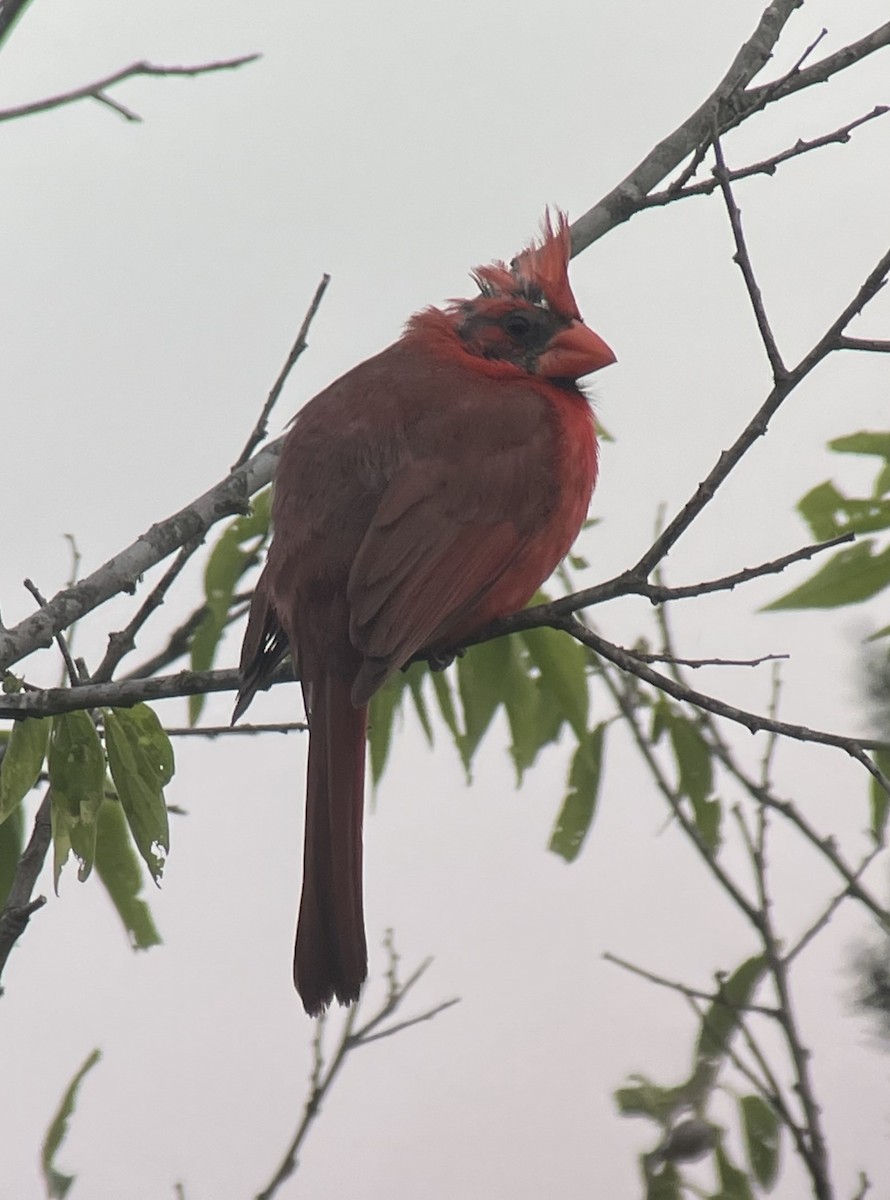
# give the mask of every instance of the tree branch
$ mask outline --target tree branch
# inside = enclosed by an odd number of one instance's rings
[[[57,633],[121,592],[133,592],[142,575],[186,543],[203,536],[217,521],[247,511],[248,498],[270,482],[283,438],[268,444],[252,458],[194,501],[165,520],[153,525],[133,543],[76,584],[59,592],[39,611],[12,628],[0,630],[0,672],[35,650],[49,646]]]
[[[629,175],[572,225],[572,254],[577,255],[615,226],[627,220],[638,210],[647,194],[673,171],[683,160],[709,139],[716,112],[729,97],[741,93],[767,63],[787,21],[804,0],[774,0],[764,11],[753,34],[738,52],[728,70],[716,88],[685,122],[654,147]]]
[[[17,865],[10,890],[0,917],[0,977],[3,972],[11,950],[26,927],[31,915],[46,903],[44,896],[31,900],[34,887],[43,865],[51,840],[51,796],[48,788],[36,814],[32,835]]]
[[[301,355],[307,348],[307,335],[312,322],[318,310],[331,278],[329,274],[323,274],[288,356],[266,400],[256,424],[241,453],[231,469],[233,472],[246,463],[256,448],[267,435],[269,417],[280,396],[291,370]]]
[[[777,0],[765,9],[751,38],[742,46],[721,82],[704,103],[682,124],[652,149],[627,177],[572,224],[572,254],[577,255],[617,225],[626,221],[647,205],[647,198],[654,188],[671,174],[688,155],[694,155],[693,162],[674,185],[679,196],[686,181],[701,162],[710,139],[716,116],[722,133],[734,128],[767,106],[805,88],[824,81],[890,44],[890,22],[834,54],[807,68],[799,69],[806,53],[784,78],[756,87],[748,86],[768,62],[784,28],[795,9],[802,5],[803,0]]]
[[[138,62],[94,82],[51,97],[6,109],[0,109],[0,122],[12,120],[55,109],[86,99],[93,99],[102,103],[129,121],[140,122],[139,116],[106,94],[109,89],[128,79],[141,76],[162,77],[185,76],[192,77],[227,70],[231,70],[255,61],[259,58],[260,54],[249,54],[230,59],[191,66],[162,66],[144,62]]]

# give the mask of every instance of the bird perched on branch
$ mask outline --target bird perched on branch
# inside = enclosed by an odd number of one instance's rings
[[[576,380],[615,361],[611,348],[583,323],[567,276],[571,237],[566,217],[559,212],[555,224],[545,215],[542,238],[507,265],[499,261],[473,272],[480,295],[414,314],[399,340],[333,383],[301,409],[284,443],[275,478],[272,545],[254,596],[241,656],[241,684],[233,720],[240,716],[288,649],[300,678],[310,730],[302,887],[293,976],[307,1013],[317,1014],[336,997],[343,1005],[357,999],[368,969],[362,899],[362,822],[368,701],[386,680],[416,656],[452,650],[479,628],[524,606],[569,550],[585,518],[597,473],[597,439],[590,407]]]

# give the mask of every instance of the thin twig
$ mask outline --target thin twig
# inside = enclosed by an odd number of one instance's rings
[[[890,353],[890,340],[856,338],[847,336],[842,336],[838,339],[837,348],[841,350],[852,350],[879,353]]]
[[[172,727],[165,727],[166,734],[171,737],[201,737],[211,739],[225,736],[252,735],[268,733],[275,733],[286,734],[292,732],[308,732],[309,726],[304,722],[284,722],[282,723],[252,724],[240,724],[236,726]]]
[[[675,991],[686,997],[703,1001],[710,1004],[719,1003],[737,1012],[752,1012],[775,1019],[779,1014],[774,1007],[752,1004],[734,1004],[719,992],[708,992],[688,986],[678,981],[672,980],[635,965],[609,952],[604,952],[601,958],[660,987]]]
[[[744,90],[769,60],[785,25],[802,0],[773,0],[762,13],[755,30],[739,50],[723,78],[709,97],[676,129],[654,147],[629,175],[572,224],[572,253],[577,255],[615,226],[627,220],[638,211],[640,203],[649,192],[671,174],[688,156],[709,139],[713,127],[714,115],[729,98],[745,94]]]
[[[326,272],[322,277],[307,311],[290,352],[265,402],[256,424],[241,453],[231,469],[233,472],[244,464],[267,435],[269,417],[280,396],[291,370],[308,345],[307,340],[308,331],[319,308],[331,278]]]
[[[101,683],[110,681],[121,660],[135,648],[136,635],[148,619],[165,601],[168,591],[194,553],[203,542],[203,537],[197,537],[182,547],[171,565],[146,598],[128,625],[122,630],[109,634],[106,654],[92,677],[94,682]]]
[[[40,896],[32,901],[32,894],[41,871],[52,839],[51,828],[51,796],[48,788],[35,816],[32,835],[18,862],[7,898],[0,916],[0,977],[2,975],[11,950],[27,925],[31,915],[45,903],[45,897]]]
[[[81,681],[80,674],[72,656],[66,638],[63,633],[59,632],[55,635],[55,640],[63,659],[69,682],[72,687],[76,687]],[[38,587],[27,577],[23,581],[23,585],[42,609],[48,603]]]
[[[320,1018],[313,1043],[314,1051],[310,1090],[300,1122],[279,1166],[268,1185],[257,1195],[256,1200],[272,1200],[280,1187],[299,1167],[298,1153],[334,1082],[351,1051],[381,1038],[393,1035],[417,1024],[431,1019],[459,1001],[453,999],[439,1004],[419,1015],[375,1033],[379,1026],[397,1010],[431,964],[431,959],[425,960],[403,984],[399,982],[395,973],[395,952],[390,931],[386,943],[389,963],[387,995],[378,1011],[361,1028],[356,1028],[360,1005],[359,1001],[349,1009],[335,1050],[325,1070],[321,1036],[326,1020],[324,1016]]]
[[[740,660],[721,658],[697,659],[688,659],[665,653],[650,653],[634,648],[627,651],[641,662],[650,663],[664,663],[696,669],[708,666],[729,666],[756,667],[765,663],[777,660],[787,660],[791,656],[787,654],[767,654],[754,659]]]
[[[464,639],[464,648],[488,640],[493,637],[543,626],[553,626],[562,617],[624,596],[637,595],[649,599],[653,605],[729,590],[758,578],[782,572],[789,566],[841,545],[855,541],[855,533],[848,532],[822,542],[811,544],[771,561],[718,578],[687,585],[667,586],[657,580],[649,583],[649,577],[666,554],[659,554],[649,566],[650,550],[639,565],[595,586],[577,591],[553,601],[524,609],[510,617],[493,623],[474,636]],[[652,545],[662,545],[663,530]]]
[[[603,670],[602,679],[626,721],[638,750],[659,790],[665,798],[673,814],[707,867],[740,910],[757,929],[758,915],[754,902],[747,898],[718,860],[684,810],[679,791],[671,785],[652,749],[637,717],[634,698],[627,687],[622,688],[607,670]]]
[[[159,77],[187,76],[192,77],[237,68],[255,61],[259,58],[260,54],[249,54],[230,59],[191,66],[163,66],[144,62],[138,62],[94,82],[41,100],[0,110],[0,122],[17,119],[58,108],[87,99],[97,100],[121,115],[128,121],[139,122],[142,118],[107,95],[107,90],[128,79],[146,76]]]
[[[778,166],[792,159],[833,144],[845,144],[849,142],[851,132],[860,126],[887,113],[890,109],[888,105],[877,105],[868,113],[827,134],[808,140],[799,138],[792,147],[748,166],[725,171],[726,177],[731,183],[762,174],[773,176]],[[717,177],[713,176],[694,184],[680,184],[680,180],[661,191],[651,193],[640,202],[639,208],[660,207],[678,200],[711,194],[721,186]]]
[[[772,731],[795,740],[833,746],[843,750],[867,769],[890,795],[890,782],[865,752],[867,741],[776,720],[741,709],[709,696],[654,670],[634,657],[632,653],[605,640],[574,618],[565,618],[558,626],[603,657],[646,682],[677,699],[740,724],[751,732]]]
[[[126,679],[100,684],[84,684],[77,687],[25,691],[12,695],[0,695],[0,719],[16,719],[25,716],[52,715],[59,713],[102,707],[127,707],[138,703],[237,690],[240,684],[237,668],[199,672],[183,671],[175,674],[141,679]],[[273,677],[273,683],[293,682],[294,676],[288,665],[282,664]]]
[[[785,964],[790,964],[822,930],[827,927],[838,908],[847,900],[857,895],[858,889],[851,883],[835,896],[831,900],[820,915],[807,929],[784,955]],[[864,857],[851,877],[856,884],[877,856],[883,851],[884,847],[879,845],[872,848]]]
[[[720,138],[715,134],[713,144],[716,164],[713,170],[721,189],[731,226],[736,249],[733,259],[741,270],[755,318],[772,370],[774,382],[778,385],[788,374],[777,345],[765,308],[761,292],[755,276],[741,222],[741,213],[735,200],[725,163]]]
[[[804,1046],[797,1024],[788,978],[788,964],[783,960],[771,916],[771,899],[768,891],[766,848],[768,822],[766,806],[759,806],[758,838],[750,850],[756,878],[762,922],[761,935],[778,1002],[779,1018],[795,1073],[795,1088],[803,1109],[806,1138],[806,1151],[803,1156],[811,1178],[816,1200],[832,1200],[832,1190],[828,1170],[827,1148],[821,1122],[821,1113],[815,1098],[810,1069],[810,1051]]]
[[[202,537],[214,524],[228,517],[246,512],[250,497],[270,482],[283,439],[278,439],[265,446],[246,463],[169,518],[153,525],[127,547],[72,587],[61,590],[39,611],[13,627],[0,630],[0,672],[33,651],[50,645],[55,634],[123,591],[132,591],[147,571],[194,538]]]

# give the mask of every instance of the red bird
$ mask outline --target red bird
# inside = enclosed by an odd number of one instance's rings
[[[508,267],[501,261],[474,271],[481,295],[416,313],[397,342],[351,370],[304,406],[286,438],[276,472],[273,508],[274,535],[252,604],[241,656],[237,720],[288,649],[299,674],[310,728],[302,892],[293,977],[307,1013],[317,1014],[336,997],[343,1005],[356,1000],[368,972],[362,901],[362,830],[367,704],[377,690],[413,657],[451,648],[488,623],[522,608],[568,552],[585,518],[597,473],[597,439],[589,403],[574,381],[615,361],[612,350],[583,323],[566,273],[571,244],[567,219],[560,212],[554,229],[547,214],[540,243],[526,248]]]

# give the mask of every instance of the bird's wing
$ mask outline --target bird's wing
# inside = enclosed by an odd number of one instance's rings
[[[558,486],[552,475],[552,437],[541,397],[514,387],[501,399],[486,395],[471,415],[457,405],[430,411],[414,434],[415,454],[401,465],[381,498],[350,570],[347,593],[350,615],[350,640],[366,660],[352,694],[355,703],[364,703],[383,681],[422,648],[442,645],[488,619],[524,604],[541,581],[537,562],[523,560],[533,540],[546,527],[558,503]]]
[[[250,704],[256,692],[268,684],[276,668],[288,653],[288,642],[270,600],[267,574],[265,570],[258,581],[251,607],[248,624],[243,643],[239,668],[239,689],[232,718],[232,725],[241,717]]]

